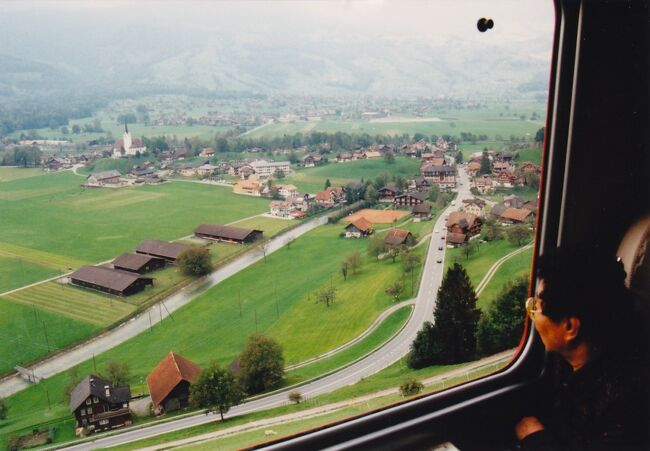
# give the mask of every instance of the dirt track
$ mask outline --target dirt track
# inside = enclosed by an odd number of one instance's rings
[[[399,220],[405,216],[409,215],[409,212],[397,210],[384,210],[366,209],[362,209],[343,219],[342,222],[351,222],[361,217],[363,217],[374,224],[381,223],[392,223]]]

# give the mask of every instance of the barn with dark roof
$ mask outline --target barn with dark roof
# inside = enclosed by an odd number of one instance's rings
[[[145,254],[161,258],[170,263],[175,263],[179,255],[191,247],[182,244],[156,240],[145,240],[138,244],[136,248],[136,253],[141,254]]]
[[[160,258],[145,254],[129,253],[123,253],[112,262],[114,269],[132,272],[141,274],[163,268],[165,265],[165,259]]]
[[[262,237],[263,231],[255,229],[246,229],[223,225],[201,224],[195,229],[194,233],[196,237],[207,239],[231,243],[243,244],[253,242]]]
[[[69,276],[70,280],[73,284],[120,296],[128,296],[143,290],[147,285],[153,285],[153,279],[132,272],[122,271],[110,268],[90,266],[85,266],[80,268]]]

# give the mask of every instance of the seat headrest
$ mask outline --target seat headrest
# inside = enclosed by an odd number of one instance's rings
[[[628,230],[625,234],[621,242],[617,251],[618,258],[622,261],[627,275],[625,281],[627,287],[637,294],[644,298],[650,298],[650,214],[636,221]]]

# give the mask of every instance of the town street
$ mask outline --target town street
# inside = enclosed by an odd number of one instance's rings
[[[424,322],[434,320],[433,315],[437,291],[443,278],[445,239],[445,218],[452,211],[457,209],[462,200],[472,197],[469,191],[469,180],[464,168],[459,167],[458,178],[460,183],[455,204],[447,208],[435,223],[430,245],[425,259],[422,279],[419,289],[413,314],[405,327],[390,341],[378,350],[352,365],[328,376],[306,384],[297,389],[305,398],[314,397],[354,383],[385,368],[403,357],[409,350],[409,346]],[[137,429],[126,430],[113,436],[99,437],[95,440],[74,446],[67,449],[81,450],[108,447],[162,434],[168,432],[215,421],[219,417],[212,414],[199,414]],[[226,418],[288,404],[288,392],[295,389],[287,388],[257,399],[246,402],[231,409]]]

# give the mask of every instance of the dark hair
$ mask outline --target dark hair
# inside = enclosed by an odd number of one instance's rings
[[[540,256],[537,262],[538,277],[544,280],[544,289],[540,296],[542,312],[552,320],[557,321],[567,317],[576,317],[580,319],[581,325],[579,338],[601,348],[607,344],[624,338],[625,332],[630,326],[629,322],[632,318],[632,302],[624,283],[625,273],[622,263],[616,257],[592,248],[560,248]]]

